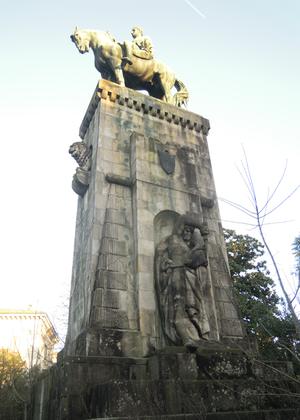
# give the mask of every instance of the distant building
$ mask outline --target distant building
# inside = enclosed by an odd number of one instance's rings
[[[59,339],[57,334],[47,314],[46,313],[32,310],[12,310],[0,309],[0,348],[6,348],[14,352],[18,352],[29,368],[35,366],[39,366],[42,370],[53,364],[56,360],[56,354],[53,347],[58,343]]]

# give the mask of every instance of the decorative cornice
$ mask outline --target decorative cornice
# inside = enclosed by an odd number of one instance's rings
[[[43,322],[47,330],[48,335],[51,336],[53,341],[58,342],[59,338],[57,333],[53,325],[48,316],[45,312],[38,312],[31,310],[10,310],[0,309],[0,322],[9,320],[10,321],[16,321],[24,320],[29,321],[31,320],[35,322],[39,320]]]
[[[197,132],[201,132],[205,135],[208,134],[210,127],[209,120],[189,111],[174,106],[161,101],[152,97],[139,92],[116,84],[106,80],[100,80],[97,85],[81,125],[79,133],[80,137],[83,139],[100,101],[107,101],[118,104],[127,108],[136,110],[144,115],[148,115],[168,122],[180,126],[184,129],[193,130]]]
[[[24,315],[24,314],[28,315],[45,316],[47,317],[47,314],[44,312],[39,311],[30,309],[23,310],[17,309],[0,309],[0,315]]]

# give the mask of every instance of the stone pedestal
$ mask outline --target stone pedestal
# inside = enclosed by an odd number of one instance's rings
[[[193,353],[188,353],[185,348],[171,347],[145,358],[79,356],[73,357],[64,356],[55,367],[43,375],[34,392],[34,410],[32,418],[36,420],[103,420],[112,418],[116,420],[128,420],[141,419],[145,420],[192,419],[231,420],[235,419],[250,420],[295,420],[299,418],[300,412],[297,396],[299,392],[299,384],[294,374],[292,364],[285,362],[266,363],[239,350],[214,344],[205,346]]]
[[[286,363],[269,366],[259,360],[244,337],[242,326],[233,299],[222,230],[206,136],[209,130],[209,120],[139,93],[103,80],[98,84],[80,129],[81,142],[71,145],[70,152],[79,164],[73,179],[73,189],[79,195],[70,304],[69,325],[66,344],[57,364],[40,378],[33,393],[32,416],[34,420],[133,419],[193,419],[230,420],[237,418],[248,420],[298,419],[297,400],[292,397],[298,390],[292,367]],[[197,266],[200,281],[192,286],[197,288],[193,293],[201,296],[209,327],[208,341],[203,340],[197,350],[177,345],[170,345],[163,331],[155,288],[155,249],[171,235],[179,215],[192,215],[197,225],[208,225],[207,248],[208,265]]]
[[[138,357],[144,356],[154,349],[159,350],[165,346],[159,318],[154,286],[154,256],[156,244],[171,233],[175,218],[183,214],[195,214],[200,223],[207,223],[209,231],[208,242],[209,269],[200,268],[202,282],[200,286],[210,326],[210,339],[221,340],[226,337],[237,339],[243,338],[242,327],[233,300],[222,230],[206,136],[209,130],[208,119],[107,81],[101,80],[96,89],[80,129],[80,137],[87,148],[92,151],[89,187],[78,201],[78,208],[71,293],[69,325],[66,349],[68,355],[107,355]]]

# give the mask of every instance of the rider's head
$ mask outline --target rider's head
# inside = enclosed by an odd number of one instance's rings
[[[143,31],[141,27],[136,26],[132,28],[131,33],[132,37],[135,38],[141,36],[143,36]]]

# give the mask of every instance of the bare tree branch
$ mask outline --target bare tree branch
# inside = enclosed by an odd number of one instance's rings
[[[283,199],[280,203],[267,213],[266,212],[266,216],[270,215],[272,213],[280,207],[290,198],[291,198],[294,193],[299,189],[300,185],[300,183],[294,190]]]
[[[218,199],[234,207],[247,215],[252,218],[256,219],[256,217],[255,213],[248,209],[240,205],[239,204],[229,200],[222,198],[220,198]]]
[[[296,291],[295,290],[294,296],[291,300],[291,302],[292,304],[298,294],[300,287],[300,271],[298,271],[298,283]]]
[[[277,184],[269,198],[267,200],[265,204],[260,211],[262,212],[268,205],[272,199],[275,195],[285,176],[287,168],[287,159],[285,165],[285,166],[282,174]]]
[[[292,303],[295,299],[300,289],[300,270],[298,270],[299,274],[298,286],[293,299],[290,298],[286,290],[275,258],[266,239],[265,235],[263,231],[263,226],[267,224],[265,221],[266,217],[270,215],[285,203],[299,189],[300,184],[290,193],[274,207],[268,211],[267,209],[270,202],[274,197],[279,188],[282,183],[286,173],[287,167],[287,162],[283,172],[278,182],[271,195],[267,199],[264,205],[260,209],[259,206],[256,191],[247,156],[247,155],[243,146],[244,161],[241,161],[242,171],[238,169],[241,176],[251,197],[251,203],[252,209],[249,209],[241,205],[226,199],[220,199],[224,202],[245,214],[249,217],[256,220],[256,224],[251,226],[258,228],[261,239],[270,257],[279,283],[289,310],[291,314],[296,331],[297,337],[300,340],[300,321],[298,318]]]

